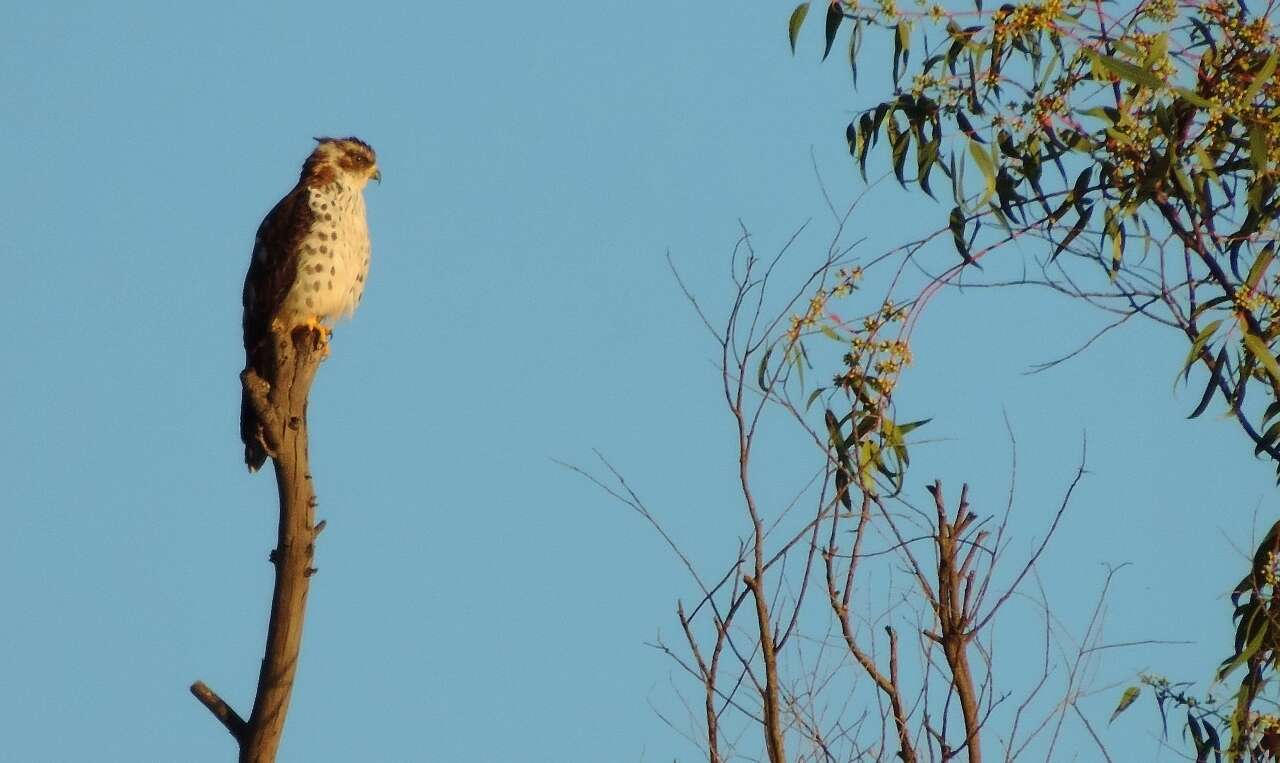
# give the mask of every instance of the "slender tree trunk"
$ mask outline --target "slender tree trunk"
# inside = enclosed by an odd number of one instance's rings
[[[191,692],[226,726],[240,746],[240,763],[270,763],[275,760],[282,734],[295,678],[300,647],[314,551],[314,541],[324,524],[314,524],[315,499],[308,458],[307,402],[313,379],[327,348],[323,335],[306,329],[290,337],[276,336],[276,385],[271,385],[249,369],[240,376],[258,415],[264,423],[278,486],[280,515],[277,546],[269,555],[276,569],[265,651],[253,708],[246,722],[224,701],[201,681],[192,685]]]
[[[928,488],[934,498],[938,518],[936,542],[938,558],[936,613],[939,623],[940,643],[951,674],[951,681],[959,700],[966,732],[965,745],[966,759],[971,763],[982,763],[981,726],[979,699],[968,660],[968,650],[974,634],[969,595],[961,592],[963,588],[971,588],[974,580],[971,565],[974,552],[983,545],[981,533],[967,553],[962,553],[966,530],[975,518],[969,510],[967,483],[963,486],[954,520],[948,520],[941,481],[936,481]]]

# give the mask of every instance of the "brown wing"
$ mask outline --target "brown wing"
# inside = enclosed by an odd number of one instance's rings
[[[301,183],[276,204],[259,226],[243,292],[243,338],[246,355],[246,369],[253,368],[264,380],[274,384],[275,376],[271,338],[272,322],[296,278],[298,251],[314,220],[308,197],[309,189]],[[241,436],[245,446],[245,459],[250,471],[255,471],[265,463],[267,454],[261,427],[246,396],[242,390]]]

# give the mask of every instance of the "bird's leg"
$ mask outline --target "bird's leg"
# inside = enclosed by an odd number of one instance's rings
[[[332,329],[323,325],[317,315],[308,316],[304,325],[309,331],[313,332],[317,335],[322,359],[328,357],[330,353],[329,341],[332,333]]]

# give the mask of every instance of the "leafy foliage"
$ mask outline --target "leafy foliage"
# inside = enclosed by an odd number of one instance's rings
[[[826,413],[832,444],[850,482],[865,474],[863,447],[880,473],[899,485],[906,452],[892,462],[894,425],[887,418],[895,377],[909,360],[909,332],[932,294],[1015,239],[1043,241],[1039,265],[1052,286],[1123,316],[1145,315],[1182,333],[1188,345],[1178,378],[1202,374],[1204,387],[1190,416],[1200,416],[1218,399],[1261,454],[1280,464],[1280,274],[1275,255],[1280,199],[1280,44],[1268,2],[1257,15],[1244,3],[1219,0],[1144,0],[1133,3],[1058,0],[952,10],[933,4],[904,12],[892,1],[836,0],[824,14],[824,59],[843,28],[848,30],[855,85],[864,34],[879,32],[891,37],[892,55],[886,65],[893,91],[862,110],[845,129],[850,155],[865,180],[870,155],[883,155],[897,183],[935,198],[951,196],[940,215],[960,260],[913,299],[890,301],[872,322],[851,331],[812,312],[800,320],[852,346],[836,384],[853,401],[849,414]],[[1235,591],[1237,638],[1218,680],[1244,670],[1228,725],[1231,759],[1262,755],[1280,721],[1252,709],[1280,659],[1280,618],[1275,585],[1279,522],[1258,549],[1252,569]],[[1199,757],[1222,750],[1209,719],[1191,713],[1186,724]],[[1087,294],[1068,273],[1063,259],[1086,264],[1105,286]],[[794,11],[789,28],[793,49],[809,6]]]

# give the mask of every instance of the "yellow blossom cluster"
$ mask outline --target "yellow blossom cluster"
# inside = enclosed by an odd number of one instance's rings
[[[918,97],[928,89],[937,86],[941,84],[937,77],[926,74],[918,74],[914,76],[911,88],[912,94]]]
[[[1277,552],[1273,550],[1268,552],[1266,564],[1263,571],[1263,580],[1265,584],[1273,589],[1277,588]]]
[[[861,398],[877,405],[887,402],[903,369],[911,363],[912,355],[908,342],[901,338],[879,340],[878,336],[886,326],[903,321],[907,313],[907,307],[886,301],[877,312],[864,318],[859,332],[851,339],[849,352],[844,357],[846,371],[836,379],[837,385],[855,392]]]
[[[1104,127],[1105,134],[1096,147],[1116,169],[1115,181],[1119,190],[1145,181],[1154,157],[1166,155],[1169,140],[1200,139],[1211,160],[1220,155],[1224,140],[1246,138],[1254,151],[1265,148],[1266,154],[1253,159],[1255,171],[1273,176],[1280,175],[1280,70],[1272,55],[1280,46],[1267,17],[1254,18],[1226,0],[1208,0],[1197,8],[1206,22],[1222,29],[1219,46],[1204,53],[1199,68],[1199,78],[1190,101],[1199,107],[1191,122],[1183,121],[1173,133],[1168,122],[1171,89],[1134,86],[1118,106],[1119,122]],[[1031,131],[1051,129],[1063,119],[1070,124],[1073,87],[1092,79],[1079,68],[1118,83],[1131,84],[1135,81],[1079,49],[1054,87],[1037,89],[1017,112],[996,115],[990,120],[993,130],[1007,129],[1015,135],[1015,146]],[[1115,51],[1108,53],[1124,65],[1135,66],[1165,82],[1177,83],[1180,65],[1193,66],[1194,59],[1170,53],[1169,31],[1133,30],[1114,41]],[[1004,6],[991,13],[994,40],[1033,36],[1062,22],[1061,14],[1077,4],[1074,0],[1051,0],[1046,2]],[[1181,12],[1175,0],[1152,0],[1142,3],[1141,16],[1161,21],[1177,17]],[[938,78],[916,77],[912,92],[936,91],[941,94],[956,86]],[[978,74],[979,84],[994,88],[1002,83],[998,66]],[[1179,157],[1193,157],[1196,148],[1180,146]],[[1264,83],[1254,78],[1267,74]]]
[[[1135,121],[1126,120],[1116,127],[1110,127],[1105,130],[1107,137],[1104,144],[1107,152],[1116,169],[1116,176],[1113,182],[1118,189],[1127,189],[1135,183],[1140,182],[1155,152],[1162,150],[1161,144],[1162,134],[1146,117]]]
[[[1280,717],[1274,714],[1255,712],[1250,713],[1250,727],[1255,733],[1265,735],[1272,735],[1280,733]]]
[[[1237,310],[1248,312],[1258,317],[1260,322],[1264,320],[1263,315],[1273,323],[1280,321],[1280,297],[1273,293],[1257,288],[1251,288],[1246,285],[1239,286],[1233,296],[1233,302]]]
[[[1178,8],[1176,0],[1150,0],[1142,9],[1143,14],[1148,18],[1161,23],[1169,23],[1175,20],[1178,14]]]
[[[845,296],[851,293],[857,286],[863,276],[863,269],[857,265],[849,268],[842,268],[837,271],[837,282],[832,291],[832,296],[837,297]]]
[[[1205,20],[1221,27],[1225,38],[1232,42],[1233,46],[1260,47],[1269,39],[1269,21],[1267,15],[1260,15],[1249,21],[1247,15],[1233,2],[1228,4],[1220,0],[1213,0],[1199,5],[1198,10]]]
[[[1024,131],[1027,125],[1026,119],[1021,116],[1009,116],[998,114],[992,117],[991,121],[992,127],[996,130],[1003,128],[1007,128],[1014,132],[1020,133]],[[999,84],[999,77],[996,75],[994,82]]]
[[[787,334],[788,342],[794,344],[802,334],[817,325],[824,311],[831,294],[825,289],[819,288],[811,298],[808,307],[804,313],[797,315],[791,315],[790,324]]]
[[[1053,116],[1064,114],[1067,110],[1067,102],[1065,96],[1062,92],[1054,92],[1037,98],[1033,105],[1032,114],[1034,122],[1043,125],[1049,123]]]
[[[1063,11],[1063,4],[1061,0],[1048,0],[1038,4],[1030,3],[1013,7],[1005,6],[993,12],[994,33],[997,38],[1021,36],[1030,33],[1035,33],[1052,28],[1055,20]]]
[[[1167,80],[1177,74],[1177,66],[1168,51],[1168,43],[1169,39],[1167,33],[1154,33],[1132,32],[1123,41],[1141,54],[1142,66],[1163,80]]]
[[[810,299],[808,306],[803,313],[791,316],[787,337],[789,344],[795,344],[802,334],[816,327],[822,318],[827,306],[832,299],[837,299],[848,295],[855,289],[863,274],[862,268],[861,267],[842,268],[837,273],[836,282],[831,288],[818,288]]]
[[[1245,325],[1246,316],[1252,316],[1261,328],[1263,339],[1269,342],[1280,336],[1280,295],[1277,291],[1277,281],[1273,280],[1271,287],[1274,291],[1268,291],[1260,284],[1254,287],[1243,285],[1238,287],[1232,297],[1233,305],[1241,325]]]
[[[1212,104],[1205,119],[1204,133],[1210,136],[1210,150],[1222,148],[1228,138],[1226,127],[1231,127],[1232,136],[1248,137],[1255,172],[1272,175],[1280,164],[1280,106],[1280,68],[1275,63],[1280,40],[1269,31],[1267,18],[1248,20],[1241,11],[1225,9],[1220,3],[1208,3],[1201,9],[1205,18],[1222,27],[1222,39],[1217,49],[1204,52],[1198,68],[1197,94]]]

